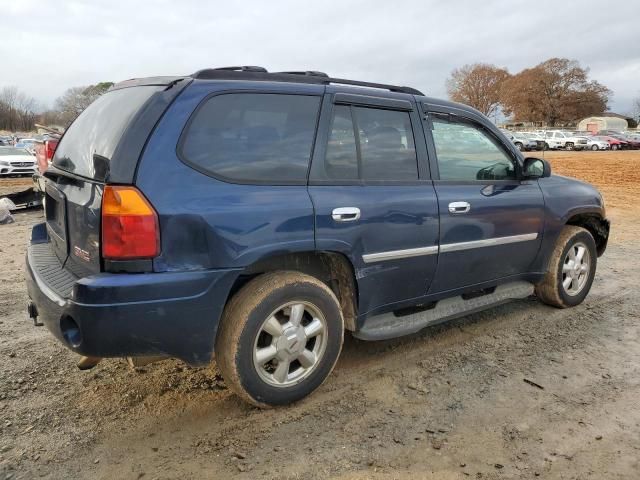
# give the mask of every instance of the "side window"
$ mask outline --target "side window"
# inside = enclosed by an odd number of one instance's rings
[[[182,139],[181,154],[186,161],[208,173],[232,180],[250,183],[254,181],[279,183],[284,182],[302,182],[306,180],[321,97],[301,95],[245,93],[219,95],[212,97],[199,108]]]
[[[361,162],[361,177],[365,180],[416,180],[418,176],[416,152],[410,118],[408,112],[359,107],[353,107],[360,138]]]
[[[328,178],[336,179],[355,180],[359,179],[358,164],[358,159],[354,127],[350,107],[342,105],[337,105],[334,109],[331,124],[325,160],[325,167]]]
[[[418,180],[417,158],[410,117],[408,112],[372,108],[338,105],[334,107],[325,159],[325,172],[320,172],[323,179],[346,180],[375,180],[379,181],[390,180]],[[354,126],[357,125],[357,136]]]
[[[511,158],[490,134],[478,125],[460,119],[448,120],[437,115],[432,115],[433,131],[433,137],[436,149],[438,166],[441,180],[471,181],[476,180],[507,180],[516,178],[514,164]]]

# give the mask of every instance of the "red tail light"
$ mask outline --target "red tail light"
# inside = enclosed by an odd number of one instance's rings
[[[156,257],[160,253],[159,230],[157,214],[151,205],[141,193],[133,186],[108,186],[104,188],[102,203],[102,256],[107,259],[118,260],[149,258]]]
[[[46,141],[45,144],[45,153],[46,161],[50,163],[52,159],[56,149],[58,142]]]

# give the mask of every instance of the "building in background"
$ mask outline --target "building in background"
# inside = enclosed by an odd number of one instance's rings
[[[589,131],[595,134],[599,131],[604,130],[615,130],[624,131],[630,128],[635,128],[637,125],[633,118],[611,112],[607,112],[594,116],[586,117],[578,122],[577,129],[581,131]]]

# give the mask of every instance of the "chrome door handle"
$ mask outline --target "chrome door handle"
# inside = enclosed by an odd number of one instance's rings
[[[356,221],[360,219],[361,213],[359,208],[355,207],[341,207],[333,209],[332,213],[332,217],[334,221],[339,222],[345,222]]]
[[[470,203],[462,201],[458,201],[460,202],[453,202],[449,203],[448,208],[450,213],[455,214],[461,214],[466,213],[470,211],[471,207]]]

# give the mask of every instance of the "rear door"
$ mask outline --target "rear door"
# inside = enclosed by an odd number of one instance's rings
[[[329,94],[325,95],[310,176],[309,190],[315,209],[316,249],[342,252],[353,262],[358,283],[361,315],[372,312],[386,305],[425,295],[433,276],[437,262],[438,217],[436,196],[428,175],[424,137],[412,96],[399,94],[390,98],[380,98],[337,91],[328,86]]]
[[[467,287],[484,282],[527,273],[540,247],[544,218],[544,203],[541,191],[536,180],[519,181],[518,177],[519,167],[515,154],[497,133],[481,119],[457,110],[454,112],[442,107],[427,106],[428,115],[425,123],[429,146],[433,151],[431,167],[440,215],[440,249],[437,272],[429,293],[436,293]]]
[[[80,277],[101,270],[100,249],[101,209],[103,186],[107,180],[125,183],[132,182],[138,155],[119,155],[128,128],[154,93],[164,89],[158,86],[140,86],[115,90],[102,95],[80,114],[62,137],[53,157],[52,166],[46,171],[45,210],[47,227],[53,251],[64,266]],[[130,174],[123,174],[127,170]]]

